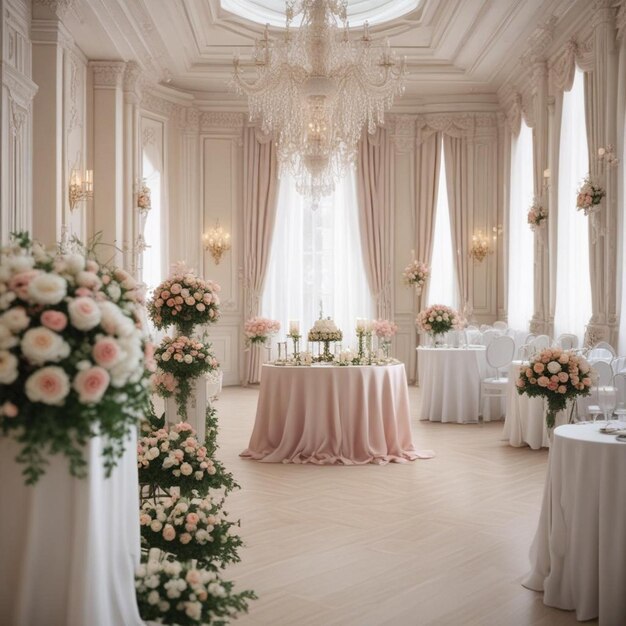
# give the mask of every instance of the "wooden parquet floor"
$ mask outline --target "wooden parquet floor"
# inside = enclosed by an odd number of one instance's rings
[[[265,464],[237,457],[246,446],[253,426],[258,390],[254,388],[226,388],[217,404],[220,420],[220,457],[243,487],[229,497],[226,507],[232,517],[241,519],[246,547],[241,550],[242,562],[226,570],[225,577],[235,581],[239,589],[254,588],[260,599],[252,603],[250,614],[236,621],[241,626],[420,626],[424,625],[511,626],[557,626],[577,623],[574,613],[544,607],[541,594],[524,589],[520,583],[529,566],[528,551],[537,524],[548,452],[512,448],[501,440],[502,422],[471,425],[418,422],[419,389],[410,387],[414,441],[418,447],[436,450],[437,458],[401,465],[355,467]]]

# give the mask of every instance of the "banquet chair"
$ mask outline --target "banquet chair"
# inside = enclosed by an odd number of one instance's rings
[[[626,416],[626,372],[622,372],[614,375],[613,380],[613,385],[616,389],[616,414],[619,416]]]
[[[481,382],[482,412],[483,420],[486,414],[486,408],[487,402],[491,399],[497,399],[502,401],[506,398],[506,394],[508,382],[508,374],[502,371],[510,365],[513,359],[515,352],[515,342],[511,337],[505,336],[500,336],[493,339],[486,348],[486,360],[488,365],[496,370],[496,376],[486,378]],[[501,410],[500,417],[502,416],[503,412]]]
[[[618,357],[613,360],[611,364],[614,374],[618,374],[621,373],[626,372],[626,356],[621,356],[623,357]]]
[[[556,340],[555,344],[564,350],[576,350],[578,346],[578,338],[575,334],[565,333],[559,336]]]
[[[497,321],[493,323],[493,328],[502,332],[506,332],[508,328],[508,326],[506,322],[502,321]]]
[[[481,344],[487,347],[497,338],[503,337],[499,330],[491,328],[482,333],[482,337]]]
[[[614,360],[615,355],[612,349],[610,350],[604,347],[594,347],[589,349],[586,355],[587,360],[596,362],[601,361],[606,362],[610,364]]]
[[[466,339],[467,345],[482,345],[482,333],[475,327],[469,327],[465,329]]]
[[[595,385],[590,388],[590,394],[592,398],[592,404],[588,405],[586,412],[588,416],[593,418],[602,413],[599,403],[599,387],[611,386],[613,381],[613,371],[610,363],[602,360],[591,362],[590,363],[595,372],[596,380]]]
[[[535,348],[536,352],[540,352],[550,346],[550,339],[548,335],[538,335],[531,341],[531,345]]]
[[[592,350],[595,349],[603,349],[608,350],[612,355],[614,359],[617,355],[614,348],[607,342],[603,341],[601,341],[592,346]]]
[[[486,324],[482,324],[479,329],[480,331],[484,333],[485,331],[493,329],[493,326]]]

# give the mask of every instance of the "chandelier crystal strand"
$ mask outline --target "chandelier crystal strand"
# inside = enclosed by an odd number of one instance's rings
[[[255,45],[253,63],[257,74],[253,82],[245,81],[240,59],[235,56],[233,82],[237,91],[248,96],[250,120],[259,124],[264,132],[272,135],[276,145],[281,172],[290,171],[295,178],[298,191],[311,199],[314,205],[334,190],[335,184],[355,162],[363,127],[373,134],[384,121],[384,114],[392,105],[395,97],[404,91],[405,61],[398,63],[388,43],[380,44],[372,39],[367,22],[360,39],[350,39],[346,0],[292,0],[286,2],[286,28],[281,38],[271,39],[267,25],[264,35]],[[299,28],[292,28],[297,16],[300,20]]]

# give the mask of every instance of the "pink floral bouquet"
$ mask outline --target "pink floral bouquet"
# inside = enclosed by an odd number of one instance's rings
[[[137,445],[139,478],[140,484],[157,486],[164,489],[174,486],[178,486],[182,495],[190,494],[194,488],[204,492],[211,487],[222,486],[220,482],[212,478],[219,479],[216,463],[211,459],[206,446],[199,443],[193,427],[184,421],[172,426],[168,426],[155,430],[149,430],[139,440]]]
[[[535,198],[528,212],[527,219],[528,223],[533,231],[540,227],[547,218],[548,217],[548,213],[547,209],[543,207],[538,198]]]
[[[595,376],[594,370],[585,358],[570,351],[555,347],[546,349],[534,356],[522,370],[516,384],[519,395],[525,394],[531,397],[541,396],[546,398],[548,405],[546,416],[546,423],[549,429],[554,427],[556,413],[566,407],[567,399],[589,395]]]
[[[465,322],[458,312],[450,307],[443,305],[435,304],[420,312],[416,320],[416,324],[418,329],[433,336],[446,333],[452,330],[461,330],[465,327]]]
[[[157,329],[163,329],[173,324],[184,334],[190,335],[194,326],[198,324],[215,323],[219,317],[219,307],[220,301],[218,295],[220,288],[217,283],[197,277],[192,270],[181,268],[155,288],[153,295],[148,305],[148,311],[151,319]]]
[[[234,524],[226,519],[226,514],[221,509],[221,502],[213,501],[210,495],[200,498],[196,492],[191,498],[170,497],[159,501],[145,500],[140,511],[140,520],[142,539],[146,547],[159,548],[174,555],[180,561],[196,559],[200,567],[208,569],[223,568],[226,564],[240,561],[236,551],[242,544],[241,538],[232,532]]]
[[[160,396],[166,398],[176,395],[179,391],[178,380],[172,373],[157,370],[152,376],[151,379],[152,386],[155,393]]]
[[[198,626],[204,624],[226,624],[239,613],[248,612],[248,601],[257,598],[252,591],[233,592],[233,583],[222,580],[216,572],[169,560],[154,560],[139,566],[135,575],[135,585],[139,611],[143,620],[183,626]]]
[[[585,215],[595,212],[598,209],[602,199],[605,195],[605,190],[596,183],[592,182],[588,175],[583,182],[577,193],[577,209],[583,211]]]
[[[417,293],[420,294],[430,273],[430,267],[425,263],[414,259],[410,264],[406,266],[403,272],[403,277],[406,283],[410,285],[415,285]]]
[[[70,474],[84,477],[87,467],[82,450],[91,436],[102,435],[107,441],[103,454],[107,475],[124,451],[126,438],[148,407],[148,370],[153,368],[151,346],[146,343],[141,323],[140,306],[141,296],[132,277],[123,270],[106,268],[78,253],[62,254],[49,252],[23,232],[14,236],[14,245],[2,249],[0,260],[0,432],[15,439],[22,446],[16,460],[25,465],[24,473],[27,484],[34,484],[45,471],[48,454],[61,453],[68,459]]]
[[[137,207],[142,210],[147,212],[151,207],[151,192],[150,187],[148,187],[145,180],[143,180],[141,185],[137,194]]]
[[[278,333],[280,329],[280,322],[276,320],[273,320],[261,317],[253,317],[245,322],[244,327],[244,334],[248,343],[263,343],[270,337]]]
[[[390,341],[397,331],[399,327],[394,322],[387,320],[375,320],[373,323],[372,328],[377,337],[382,340]]]

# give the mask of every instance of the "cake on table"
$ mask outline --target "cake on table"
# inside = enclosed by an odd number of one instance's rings
[[[313,342],[341,341],[343,336],[342,331],[338,329],[334,321],[329,318],[325,319],[320,319],[315,322],[313,328],[309,330],[308,337],[308,341]]]

